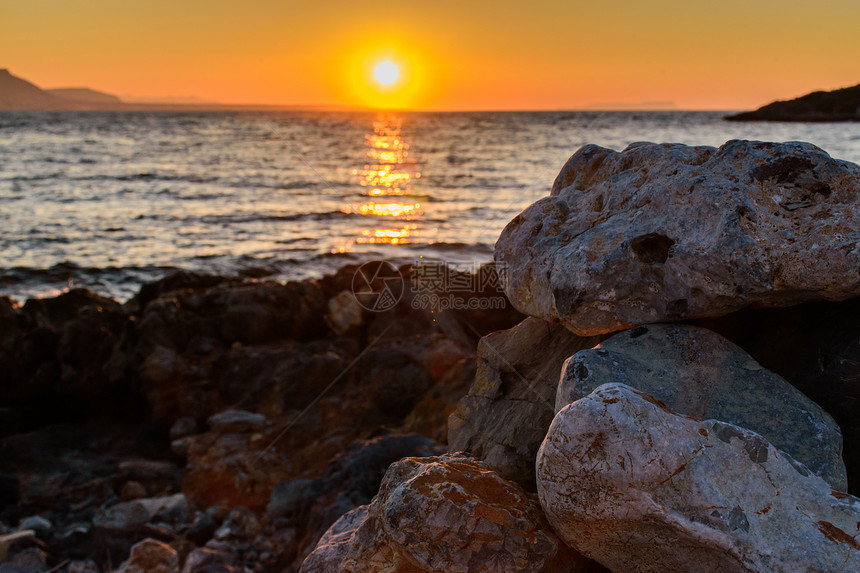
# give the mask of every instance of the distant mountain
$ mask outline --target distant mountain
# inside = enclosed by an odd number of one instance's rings
[[[153,97],[140,97],[129,95],[124,95],[122,101],[132,104],[176,105],[219,106],[224,105],[219,102],[205,99],[194,96],[175,96]]]
[[[14,76],[6,69],[0,69],[0,109],[59,109],[67,102],[63,98],[46,92],[33,84],[21,78]]]
[[[621,102],[599,102],[590,104],[583,107],[584,110],[607,111],[669,111],[678,109],[674,101],[664,101]]]
[[[56,88],[42,90],[46,93],[68,100],[94,104],[123,104],[124,102],[118,97],[114,95],[82,87],[83,88]]]
[[[817,91],[789,101],[778,101],[764,106],[754,111],[740,113],[724,118],[730,121],[780,121],[815,122],[860,121],[860,84],[855,86],[832,91]]]
[[[42,89],[28,81],[13,75],[6,69],[0,69],[0,110],[85,110],[140,111],[264,111],[330,109],[316,106],[233,104],[221,104],[190,96],[161,98],[120,98],[114,95],[83,87],[73,88]]]

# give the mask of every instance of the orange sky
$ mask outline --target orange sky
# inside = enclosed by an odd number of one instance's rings
[[[246,0],[242,2],[219,0],[40,0],[34,1],[0,0],[0,66],[43,87],[86,86],[116,94],[145,97],[192,96],[229,103],[391,106],[424,109],[575,109],[597,105],[671,101],[680,109],[743,109],[821,89],[832,89],[860,83],[860,3],[855,0],[785,0],[657,1],[487,0],[370,2],[351,0]],[[373,64],[388,57],[401,65],[402,79],[386,94],[371,81]]]

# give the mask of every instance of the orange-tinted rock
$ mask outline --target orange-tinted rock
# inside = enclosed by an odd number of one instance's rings
[[[594,566],[591,562],[566,548],[550,529],[534,497],[515,484],[501,477],[485,464],[461,454],[449,454],[440,457],[406,458],[390,467],[376,496],[362,517],[360,509],[343,517],[303,564],[302,572],[384,572],[448,571],[452,572],[563,571],[585,571]]]
[[[177,552],[167,544],[151,539],[145,539],[132,547],[130,556],[120,567],[117,573],[179,573],[179,557]]]

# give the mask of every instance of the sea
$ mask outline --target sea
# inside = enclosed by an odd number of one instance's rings
[[[646,141],[718,146],[731,139],[811,142],[837,158],[860,163],[860,123],[739,123],[723,121],[726,112],[521,112],[405,113],[288,111],[280,112],[0,112],[0,293],[21,302],[28,298],[54,296],[70,288],[84,287],[125,302],[139,291],[140,285],[179,270],[278,281],[306,279],[329,274],[346,264],[384,258],[397,264],[437,260],[465,269],[491,260],[494,244],[504,226],[524,208],[548,193],[559,169],[580,146],[591,143],[622,151],[631,142]]]

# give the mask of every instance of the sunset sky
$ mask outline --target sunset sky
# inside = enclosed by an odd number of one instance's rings
[[[486,0],[370,2],[352,0],[280,1],[170,0],[40,0],[36,1],[0,0],[0,66],[43,87],[85,86],[116,94],[142,97],[191,96],[227,103],[387,106],[422,109],[571,109],[671,102],[680,109],[745,109],[819,89],[834,89],[860,83],[860,3],[855,0],[788,0],[656,1]],[[373,81],[373,66],[387,59],[401,67],[398,82],[387,88]]]

